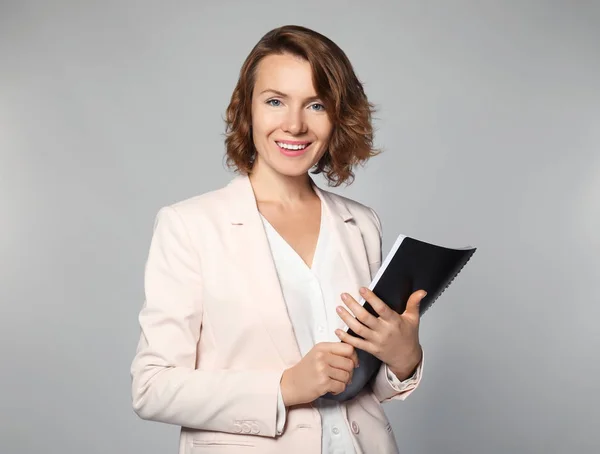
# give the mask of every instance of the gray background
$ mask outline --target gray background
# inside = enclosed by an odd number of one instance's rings
[[[599,453],[600,357],[600,2],[568,1],[307,1],[298,2],[2,1],[0,8],[0,334],[0,453],[176,453],[178,428],[139,420],[131,409],[129,368],[138,337],[137,314],[143,301],[143,271],[155,214],[161,206],[222,186],[232,177],[223,167],[223,115],[244,57],[266,31],[289,22],[309,26],[331,37],[347,52],[372,101],[377,104],[377,144],[387,150],[358,172],[355,184],[334,190],[375,207],[383,220],[386,252],[399,232],[450,246],[475,245],[480,249],[456,282],[422,320],[421,339],[428,359],[421,387],[407,401],[385,404],[403,453]]]

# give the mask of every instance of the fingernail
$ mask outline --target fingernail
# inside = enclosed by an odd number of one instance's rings
[[[347,293],[343,293],[342,292],[341,297],[344,301],[347,300],[348,296]]]
[[[361,294],[362,294],[366,293],[366,288],[362,287],[361,287],[359,291],[360,293]]]

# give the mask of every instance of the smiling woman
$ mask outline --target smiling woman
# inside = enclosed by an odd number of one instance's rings
[[[374,307],[382,308],[379,319],[357,304],[360,286],[368,285],[381,263],[382,230],[378,215],[368,206],[317,187],[309,173],[323,173],[332,187],[353,179],[353,167],[378,153],[372,148],[371,106],[345,54],[335,43],[317,32],[298,26],[285,26],[266,33],[244,62],[227,111],[226,162],[240,174],[225,187],[162,208],[157,216],[145,272],[146,299],[138,317],[142,332],[131,368],[133,406],[139,417],[181,426],[180,454],[207,452],[276,454],[361,453],[398,453],[395,437],[380,403],[394,399],[404,400],[420,383],[423,363],[418,334],[418,305],[421,292],[411,294],[404,315],[392,311],[372,293],[359,293]],[[382,366],[362,393],[344,403],[323,399],[324,394],[343,392],[358,366],[356,338],[336,334],[345,325],[363,323],[361,347],[381,360]]]
[[[319,33],[297,26],[287,26],[268,32],[252,50],[243,65],[227,111],[227,157],[229,166],[247,174],[251,170],[260,147],[255,145],[256,139],[305,144],[310,142],[310,137],[302,137],[307,131],[320,134],[309,156],[304,157],[303,164],[311,164],[305,171],[315,166],[314,173],[324,173],[329,182],[337,186],[353,178],[352,168],[379,153],[373,147],[373,130],[371,120],[373,106],[368,100],[347,56],[335,43]],[[267,139],[264,135],[270,127],[280,127],[282,137],[274,136]],[[262,125],[256,124],[264,118],[264,128],[257,134]],[[297,173],[304,166],[295,164]],[[329,150],[325,154],[325,144]]]

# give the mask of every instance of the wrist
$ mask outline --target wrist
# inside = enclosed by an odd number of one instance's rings
[[[398,365],[388,365],[391,372],[401,381],[403,381],[409,378],[413,375],[420,364],[422,359],[422,350],[420,344],[417,350],[414,355],[410,355],[402,364]]]
[[[284,404],[286,408],[296,404],[293,389],[293,382],[291,374],[292,374],[291,368],[284,370],[280,383],[281,394]]]

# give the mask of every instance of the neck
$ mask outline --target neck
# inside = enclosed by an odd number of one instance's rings
[[[257,202],[273,202],[284,205],[291,205],[304,202],[316,196],[312,186],[310,176],[306,173],[296,176],[286,176],[278,173],[269,167],[260,163],[260,159],[257,159],[249,176]]]

